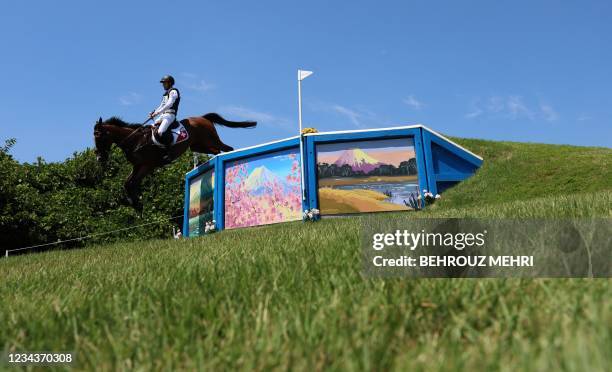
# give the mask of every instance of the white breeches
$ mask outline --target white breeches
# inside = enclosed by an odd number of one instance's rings
[[[156,121],[156,123],[160,123],[158,130],[159,135],[163,134],[174,121],[175,119],[175,115],[170,113],[164,113],[160,115]]]

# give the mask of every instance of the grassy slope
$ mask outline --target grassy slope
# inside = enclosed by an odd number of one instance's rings
[[[444,196],[444,206],[461,207],[468,205],[487,204],[569,194],[595,192],[605,190],[612,191],[612,149],[606,148],[551,145],[527,143],[487,141],[481,140],[452,138],[458,143],[483,157],[485,161],[477,176],[462,182],[460,186],[450,190]]]
[[[362,278],[358,243],[361,218],[325,220],[315,224],[294,223],[233,231],[185,241],[152,241],[139,244],[120,244],[81,250],[16,257],[0,261],[0,325],[0,347],[21,350],[76,349],[80,368],[114,369],[118,367],[187,368],[197,366],[220,368],[377,369],[437,370],[450,368],[515,370],[520,369],[604,370],[611,364],[612,294],[608,280],[386,280]],[[612,216],[611,149],[603,149],[460,140],[461,144],[486,157],[485,165],[475,177],[448,191],[441,202],[425,212],[380,214],[374,218],[395,219],[443,216]]]

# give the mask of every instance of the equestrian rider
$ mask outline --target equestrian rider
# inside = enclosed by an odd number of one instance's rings
[[[160,83],[162,83],[165,91],[161,103],[158,108],[153,111],[149,114],[150,119],[158,116],[154,124],[159,124],[156,137],[161,144],[166,148],[172,143],[172,133],[168,129],[175,121],[180,102],[180,94],[177,88],[174,88],[175,81],[173,77],[169,75],[166,75],[161,78]]]

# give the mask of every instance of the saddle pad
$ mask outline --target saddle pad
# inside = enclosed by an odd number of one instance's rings
[[[183,124],[177,121],[175,121],[168,130],[170,130],[173,136],[173,140],[170,146],[173,146],[188,139],[189,138],[189,134]],[[155,136],[155,128],[152,132],[152,140],[156,145],[161,145],[157,140]]]
[[[173,141],[172,145],[182,142],[188,139],[189,135],[186,129],[183,125],[183,124],[177,121],[176,122],[178,125],[174,128],[171,129],[173,136]]]

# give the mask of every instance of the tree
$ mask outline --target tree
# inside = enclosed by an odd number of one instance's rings
[[[123,183],[132,168],[118,148],[113,148],[106,170],[100,167],[91,148],[75,154],[63,162],[47,163],[41,157],[34,163],[19,163],[6,153],[16,142],[8,141],[0,150],[0,253],[4,254],[4,250],[75,238],[152,222],[158,223],[121,232],[116,234],[100,235],[93,238],[64,245],[60,247],[81,246],[85,244],[126,240],[138,240],[170,236],[173,226],[182,226],[182,217],[169,221],[170,217],[183,216],[184,174],[191,169],[191,153],[187,153],[170,165],[147,177],[142,186],[144,211],[141,215],[128,206],[123,189]]]
[[[16,139],[14,138],[10,138],[6,140],[5,141],[5,145],[1,147],[0,146],[0,151],[1,153],[8,154],[10,150],[16,143]]]

